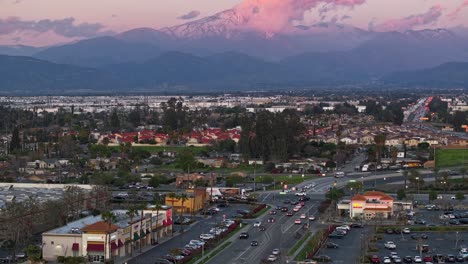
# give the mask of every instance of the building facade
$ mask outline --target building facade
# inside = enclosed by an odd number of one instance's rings
[[[373,191],[369,191],[362,194],[358,194],[352,197],[351,200],[344,200],[340,202],[337,206],[339,211],[349,214],[349,217],[370,220],[379,217],[385,219],[390,218],[393,214],[394,209],[393,198],[386,194],[381,192]]]
[[[112,223],[104,222],[101,216],[90,216],[70,223],[65,226],[46,232],[42,234],[42,253],[45,260],[53,262],[59,257],[85,257],[90,263],[102,263],[109,259],[118,260],[116,259],[130,255],[137,250],[155,243],[161,238],[172,234],[172,208],[168,206],[162,206],[162,208],[148,207],[147,209],[137,212],[134,216],[129,216],[126,210],[114,210],[113,212],[117,220]]]

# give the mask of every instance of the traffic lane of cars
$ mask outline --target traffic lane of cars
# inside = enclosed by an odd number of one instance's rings
[[[229,247],[229,250],[225,250],[209,261],[211,264],[226,262],[227,259],[232,260],[227,263],[259,263],[262,258],[268,258],[271,254],[273,249],[278,248],[282,250],[284,248],[289,248],[293,246],[297,240],[293,235],[303,227],[301,226],[294,225],[294,218],[286,216],[286,213],[272,208],[268,214],[262,217],[260,225],[265,227],[265,231],[260,231],[260,228],[251,226],[248,231],[249,235],[249,239],[239,239]],[[317,202],[310,202],[301,211],[305,212],[309,210],[313,213],[316,209]],[[287,207],[288,211],[292,211],[292,205],[282,205],[279,207]],[[252,246],[251,244],[252,240],[258,242],[258,246]],[[283,258],[283,253],[278,256],[278,262]],[[268,218],[274,218],[275,222],[268,222]],[[270,212],[277,212],[271,215]],[[299,216],[298,212],[295,216]]]
[[[376,244],[379,249],[378,255],[382,263],[384,257],[390,257],[391,252],[396,252],[398,256],[402,259],[402,263],[415,263],[415,257],[419,256],[423,259],[420,261],[425,261],[425,257],[429,263],[430,258],[437,254],[441,254],[445,257],[452,254],[455,257],[459,255],[459,248],[464,246],[468,238],[468,234],[461,232],[458,233],[454,232],[412,232],[409,234],[384,234],[383,239]],[[396,245],[396,248],[386,248],[384,245],[390,241]],[[412,262],[408,262],[410,258]]]

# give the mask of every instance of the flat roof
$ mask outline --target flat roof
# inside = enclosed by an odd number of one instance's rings
[[[96,216],[90,216],[71,222],[64,226],[42,233],[45,234],[81,234],[81,229],[88,225],[90,225],[103,220],[100,214]],[[113,210],[112,212],[116,215],[117,221],[113,224],[118,226],[122,228],[127,227],[130,220],[127,214],[126,215],[127,210]],[[134,219],[139,219],[140,213],[137,213]]]

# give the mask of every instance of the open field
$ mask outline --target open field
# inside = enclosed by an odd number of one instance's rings
[[[435,158],[437,167],[446,167],[463,166],[467,166],[468,164],[468,148],[464,149],[436,149],[436,153]]]

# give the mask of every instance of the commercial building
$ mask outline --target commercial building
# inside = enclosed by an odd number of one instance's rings
[[[158,210],[154,207],[149,206],[147,209],[137,212],[132,216],[125,210],[115,210],[111,212],[116,216],[116,220],[110,223],[103,220],[101,215],[87,217],[70,223],[65,226],[51,230],[42,234],[42,253],[45,260],[53,262],[60,256],[68,257],[72,256],[77,257],[85,257],[89,262],[98,263],[102,263],[108,259],[117,259],[131,254],[142,247],[150,245],[156,242],[161,238],[173,233],[172,232],[172,208],[168,206],[164,206]]]
[[[393,198],[386,194],[381,192],[375,191],[369,191],[362,194],[358,194],[352,197],[351,200],[344,200],[340,202],[337,206],[339,211],[345,214],[349,214],[349,217],[354,218],[366,219],[367,220],[379,217],[386,219],[392,216],[394,209],[394,205]]]
[[[194,213],[199,211],[203,209],[203,208],[207,203],[209,198],[205,188],[197,188],[193,189],[189,189],[185,192],[186,196],[186,200],[179,197],[171,197],[166,195],[165,203],[172,206],[177,213]]]

